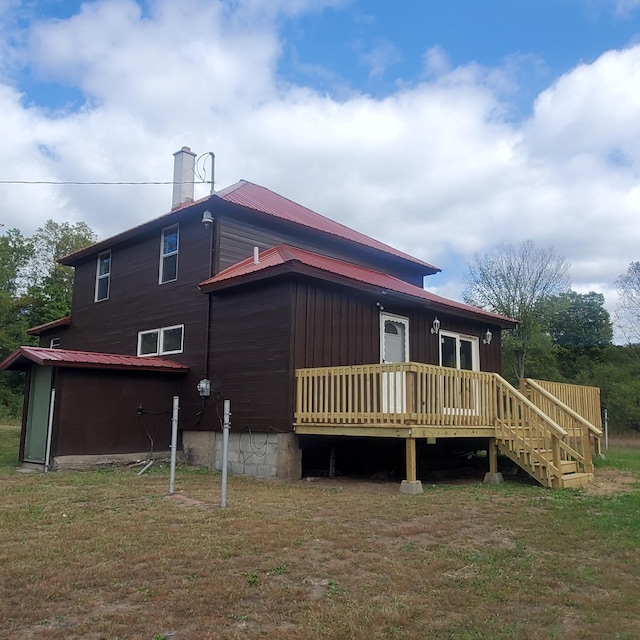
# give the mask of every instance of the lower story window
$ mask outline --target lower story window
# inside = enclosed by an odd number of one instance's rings
[[[138,341],[137,354],[140,356],[165,355],[179,353],[183,352],[184,324],[138,332]]]

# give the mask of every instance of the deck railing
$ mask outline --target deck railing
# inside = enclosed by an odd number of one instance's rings
[[[593,471],[589,434],[595,429],[575,411],[561,402],[550,403],[551,393],[535,385],[536,401],[528,398],[495,373],[468,371],[412,362],[404,363],[297,369],[296,425],[343,426],[405,427],[414,425],[424,427],[461,428],[488,427],[509,455],[547,486],[561,486],[560,479],[567,465],[577,463],[582,471]]]
[[[584,456],[584,469],[589,472],[593,472],[592,451],[600,454],[600,437],[602,436],[600,414],[600,388],[590,387],[528,379],[521,379],[520,384],[520,391],[525,396],[566,431],[568,443]]]
[[[301,424],[334,425],[382,425],[483,426],[492,425],[495,412],[495,385],[491,373],[466,371],[417,363],[399,363],[301,369],[296,371],[297,385],[296,423]]]

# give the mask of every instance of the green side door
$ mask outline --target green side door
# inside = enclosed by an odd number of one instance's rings
[[[44,464],[46,455],[52,380],[53,367],[33,367],[31,374],[26,433],[25,438],[24,461]]]

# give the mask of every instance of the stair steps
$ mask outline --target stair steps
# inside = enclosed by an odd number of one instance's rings
[[[564,488],[570,488],[575,489],[587,487],[593,483],[594,477],[594,473],[581,473],[578,472],[574,473],[563,475],[561,479],[561,486]]]
[[[527,450],[513,447],[514,439],[504,438],[497,441],[500,451],[519,465],[543,485],[547,485],[545,469],[548,465],[552,455],[552,449],[541,449]],[[593,473],[580,472],[580,467],[578,462],[574,460],[562,460],[560,469],[562,474],[559,480],[559,487],[576,489],[586,487],[593,483],[594,477]]]

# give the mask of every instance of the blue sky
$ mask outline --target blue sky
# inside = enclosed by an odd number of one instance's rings
[[[615,309],[614,279],[640,256],[640,0],[393,0],[89,0],[85,2],[0,0],[0,180],[63,181],[170,181],[173,152],[186,144],[198,153],[216,152],[217,189],[244,177],[441,267],[444,273],[427,280],[427,287],[443,295],[460,298],[465,266],[475,253],[528,239],[555,248],[571,262],[574,289],[604,292],[610,309]],[[165,212],[170,205],[170,186],[0,185],[0,224],[31,233],[46,220],[86,220],[102,238]],[[207,194],[206,184],[198,186],[198,196]]]
[[[489,67],[498,67],[509,59],[520,58],[519,86],[513,97],[525,112],[531,108],[530,97],[563,73],[581,62],[592,62],[605,50],[625,46],[637,38],[640,27],[640,11],[617,11],[615,3],[578,0],[458,0],[438,1],[400,0],[396,2],[374,0],[348,3],[345,7],[328,8],[318,13],[308,13],[284,24],[285,54],[281,68],[286,76],[299,83],[308,83],[332,92],[332,83],[340,81],[379,96],[395,91],[399,81],[414,83],[424,75],[423,55],[428,50],[436,46],[445,51],[453,67],[474,62]],[[377,74],[372,72],[372,59],[378,59],[385,67]],[[305,70],[305,66],[329,72],[326,78]]]

